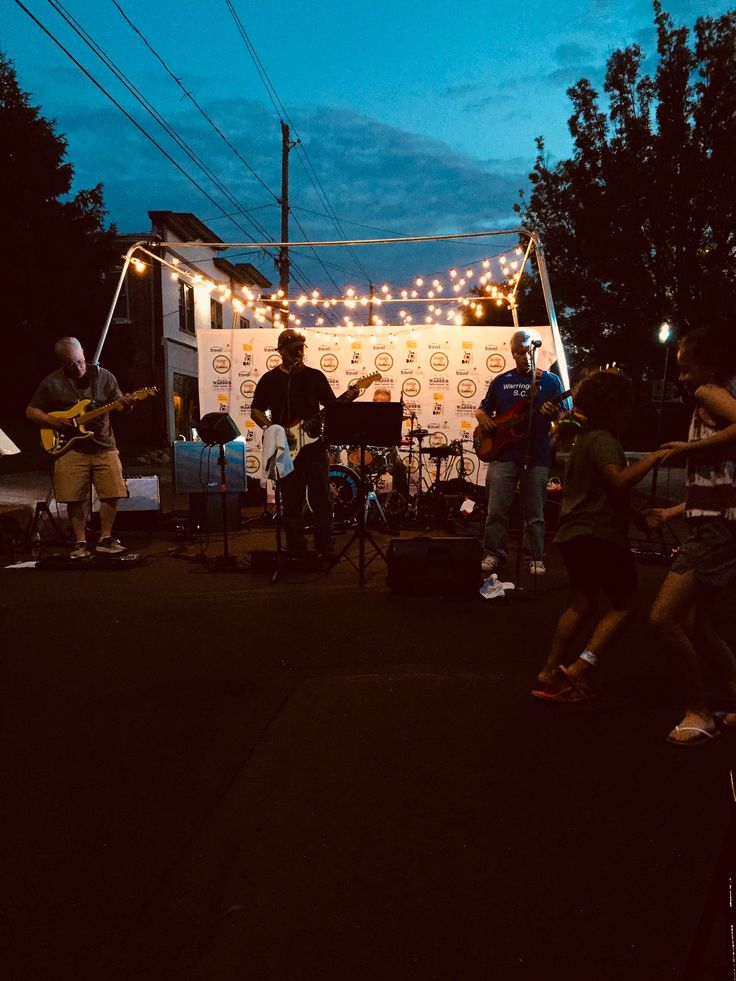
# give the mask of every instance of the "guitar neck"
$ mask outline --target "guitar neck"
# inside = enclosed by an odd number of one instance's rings
[[[91,420],[122,406],[122,402],[118,400],[88,411],[78,416],[76,421],[79,423],[83,423]]]

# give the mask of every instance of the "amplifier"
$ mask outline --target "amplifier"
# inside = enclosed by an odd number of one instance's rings
[[[118,501],[118,514],[125,512],[160,512],[160,497],[159,478],[156,474],[149,476],[130,476],[124,477],[129,496]],[[99,511],[99,500],[96,492],[94,489],[92,505],[93,511]]]
[[[219,462],[220,449],[219,445],[209,445],[203,442],[178,440],[173,442],[174,485],[176,494],[219,492],[221,477]],[[246,463],[246,447],[244,441],[232,441],[224,444],[225,468],[225,483],[227,492],[245,492],[247,488]]]

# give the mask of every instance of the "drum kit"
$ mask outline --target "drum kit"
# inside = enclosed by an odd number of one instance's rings
[[[360,447],[352,445],[328,446],[329,477],[333,500],[333,513],[336,524],[351,525],[358,520],[361,482],[364,490],[366,523],[373,519],[392,530],[398,525],[431,527],[444,524],[452,502],[443,490],[450,483],[465,482],[475,498],[479,489],[465,480],[464,447],[460,440],[437,446],[424,446],[422,442],[430,436],[429,430],[416,426],[416,416],[404,417],[413,424],[406,432],[399,447],[365,447],[363,479],[361,475]],[[452,474],[455,480],[446,480]]]

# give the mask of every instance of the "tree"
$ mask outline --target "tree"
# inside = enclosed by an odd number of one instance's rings
[[[3,386],[3,420],[21,416],[39,378],[38,364],[50,369],[55,366],[52,348],[56,339],[69,333],[79,337],[92,354],[107,300],[102,273],[110,265],[115,229],[105,230],[103,194],[101,184],[70,197],[74,169],[66,159],[67,141],[55,132],[55,121],[46,120],[19,85],[12,62],[0,52],[0,190],[4,228],[3,271],[5,278],[2,327],[6,364],[11,366]]]
[[[599,362],[622,361],[637,375],[658,368],[661,357],[655,330],[664,319],[674,324],[681,334],[703,322],[728,323],[736,306],[736,175],[732,163],[736,155],[736,14],[732,11],[717,18],[700,18],[694,26],[695,44],[685,27],[675,27],[658,0],[653,2],[659,60],[654,79],[642,73],[643,52],[637,44],[614,52],[607,64],[604,89],[608,99],[607,114],[600,107],[598,94],[586,78],[567,90],[574,109],[568,124],[573,140],[572,157],[550,166],[543,138],[539,137],[529,199],[516,206],[524,225],[538,232],[544,244],[563,334],[574,358],[593,354]]]

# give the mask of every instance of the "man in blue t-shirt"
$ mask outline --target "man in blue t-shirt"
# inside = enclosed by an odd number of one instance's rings
[[[549,423],[560,414],[557,401],[563,393],[563,386],[557,375],[546,371],[536,371],[537,392],[534,399],[528,467],[525,472],[523,467],[527,454],[527,436],[528,417],[525,413],[514,429],[524,434],[523,439],[508,442],[489,464],[487,473],[488,509],[484,532],[482,570],[488,574],[500,569],[508,557],[508,526],[516,486],[520,484],[520,496],[524,526],[522,541],[523,554],[528,571],[535,575],[544,575],[544,508],[552,451]],[[511,336],[510,349],[516,367],[494,378],[476,414],[482,437],[493,439],[496,431],[497,442],[501,443],[510,430],[500,419],[530,395],[532,384],[531,351],[542,344],[527,330],[518,330]]]

